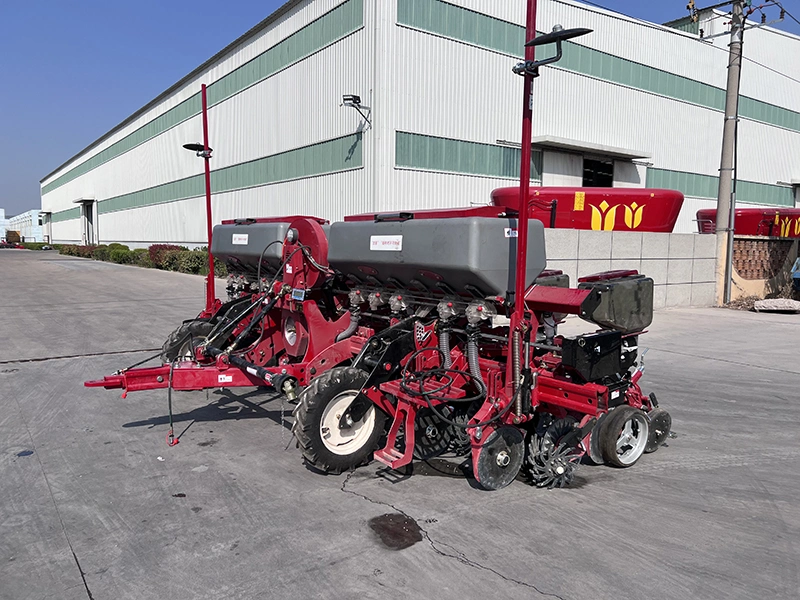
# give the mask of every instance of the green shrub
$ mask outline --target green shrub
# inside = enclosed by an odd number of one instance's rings
[[[219,260],[215,256],[214,261],[215,277],[222,278],[227,277],[228,274],[226,266],[223,262]]]
[[[118,249],[130,250],[130,248],[126,245],[114,242],[108,244],[108,246],[109,250]]]
[[[94,250],[92,254],[92,259],[100,261],[106,261],[110,260],[109,253],[109,247],[104,245],[98,245]]]
[[[114,248],[109,248],[109,257],[112,262],[119,264],[128,264],[132,263],[134,258],[134,254],[126,247],[123,248],[119,247]]]
[[[92,258],[92,254],[96,246],[92,245],[81,245],[76,247],[76,256],[84,258]]]
[[[133,264],[143,267],[151,268],[154,266],[150,258],[149,254],[149,250],[146,248],[137,248],[132,251],[133,257]]]
[[[186,250],[176,249],[169,249],[160,252],[161,268],[165,270],[176,271],[180,271],[180,264],[181,254]]]
[[[208,258],[207,254],[201,251],[194,250],[192,251],[184,251],[180,252],[179,263],[179,271],[186,273],[197,274],[207,270]]]
[[[29,242],[23,242],[22,244],[24,248],[28,249],[29,250],[42,250],[42,248],[46,246],[50,246],[51,245],[45,243]]]
[[[65,244],[61,244],[58,248],[60,254],[70,256],[77,256],[77,246],[73,245]]]
[[[155,244],[148,247],[149,256],[151,261],[156,268],[161,268],[171,270],[178,270],[176,269],[171,269],[163,264],[168,253],[179,251],[188,251],[187,247],[170,244]]]

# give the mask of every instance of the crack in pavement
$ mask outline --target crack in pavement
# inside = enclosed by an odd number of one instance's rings
[[[89,600],[94,600],[93,596],[89,588],[86,580],[85,573],[82,568],[79,561],[77,556],[72,548],[71,543],[67,540],[70,547],[71,552],[77,566],[82,579],[83,583],[85,589]]]
[[[89,588],[84,571],[81,566],[70,539],[62,516],[53,492],[52,487],[48,478],[28,424],[22,415],[24,414],[20,405],[19,399],[15,397],[15,401],[20,414],[20,419],[25,428],[27,435],[29,439],[47,488],[63,533],[66,542],[73,557],[80,574],[87,596],[89,600],[94,600],[93,596]]]
[[[19,364],[23,363],[44,362],[54,360],[58,360],[80,358],[85,358],[129,354],[148,352],[161,351],[161,348],[147,348],[143,349],[125,350],[118,351],[102,352],[59,356],[35,358],[20,359],[0,361],[0,365]]]
[[[706,360],[734,365],[741,366],[794,375],[800,375],[800,372],[780,368],[760,365],[727,359],[689,353],[650,346],[649,350],[693,358]]]
[[[542,596],[551,597],[560,600],[567,600],[560,595],[543,591],[536,586],[532,584],[509,577],[492,568],[479,563],[467,558],[465,554],[447,543],[433,540],[430,535],[424,528],[420,527],[420,531],[429,544],[433,551],[440,556],[453,559],[469,567],[490,572],[508,582],[532,589]],[[390,503],[372,499],[365,495],[346,488],[356,471],[350,471],[342,484],[340,491],[356,496],[374,504],[388,507],[407,518],[417,522],[412,516]],[[451,550],[453,554],[445,552],[436,546],[440,546]]]

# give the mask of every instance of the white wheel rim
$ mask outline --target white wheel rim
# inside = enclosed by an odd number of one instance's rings
[[[635,413],[625,422],[618,436],[616,444],[616,450],[619,461],[624,465],[629,465],[636,461],[643,453],[648,441],[649,426],[646,419],[642,413]]]
[[[371,436],[375,427],[376,412],[374,406],[370,406],[364,416],[348,428],[340,428],[339,423],[342,416],[355,398],[358,392],[354,390],[340,393],[330,402],[323,412],[320,422],[320,436],[323,443],[328,450],[337,455],[349,455],[359,451]]]

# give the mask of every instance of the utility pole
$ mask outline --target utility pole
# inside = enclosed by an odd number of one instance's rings
[[[743,0],[734,0],[732,10],[731,33],[729,48],[727,88],[717,204],[716,229],[717,242],[716,263],[717,295],[718,305],[730,302],[731,292],[733,240],[735,205],[735,188],[734,183],[739,94],[743,36]]]

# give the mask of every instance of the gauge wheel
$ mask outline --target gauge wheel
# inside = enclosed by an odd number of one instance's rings
[[[592,462],[597,465],[603,465],[605,462],[600,446],[600,441],[602,436],[601,432],[606,420],[611,413],[605,413],[600,415],[596,423],[591,432],[587,454]]]
[[[617,407],[609,415],[600,431],[600,447],[602,455],[606,463],[622,468],[629,467],[636,463],[643,454],[648,443],[649,433],[649,422],[645,414],[640,410],[626,405]]]
[[[187,321],[173,331],[164,343],[162,347],[161,359],[166,363],[170,363],[178,359],[183,360],[194,360],[194,349],[200,342],[204,341],[213,328],[213,324],[204,319],[196,319]]]
[[[306,463],[322,472],[338,474],[370,461],[384,430],[387,415],[361,395],[361,401],[370,403],[363,416],[348,426],[342,425],[341,418],[357,397],[367,378],[367,373],[359,369],[350,367],[337,367],[319,376],[303,392],[295,412],[294,431]]]

